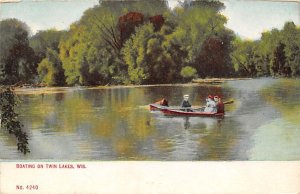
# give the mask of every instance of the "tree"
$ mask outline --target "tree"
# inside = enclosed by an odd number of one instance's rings
[[[93,30],[84,25],[77,24],[73,24],[70,31],[67,34],[62,40],[59,45],[60,51],[60,58],[62,62],[63,69],[65,70],[66,82],[69,85],[91,85],[112,83],[123,83],[126,78],[125,76],[127,72],[125,65],[120,59],[120,53],[118,52],[104,41],[99,35],[100,31],[98,30]]]
[[[251,77],[256,76],[257,72],[255,57],[255,52],[257,44],[256,42],[247,40],[245,41],[240,40],[242,39],[236,38],[233,44],[233,51],[231,54],[231,56],[235,71],[236,71],[239,76],[249,76]]]
[[[244,41],[237,39],[233,42],[234,50],[231,55],[235,68],[241,76],[266,76],[270,75],[275,76],[284,76],[288,77],[293,76],[298,76],[300,68],[299,62],[300,58],[299,53],[300,55],[300,31],[293,22],[286,22],[282,30],[276,29],[262,33],[261,39],[254,42],[248,41]]]
[[[225,8],[224,4],[222,2],[215,0],[193,0],[195,1],[189,0],[185,0],[183,1],[178,1],[180,6],[184,8],[184,9],[188,9],[192,7],[200,7],[202,8],[214,10],[216,12],[218,12]]]
[[[165,47],[173,58],[180,58],[176,60],[181,67],[190,66],[195,68],[201,77],[214,76],[227,76],[231,75],[233,70],[230,58],[231,47],[231,43],[233,39],[233,32],[225,28],[226,18],[222,15],[218,13],[222,8],[223,4],[217,1],[198,1],[194,2],[188,1],[184,1],[181,8],[175,9],[173,19],[169,20],[177,23],[174,30],[170,34],[166,35],[166,40]]]
[[[176,70],[175,64],[171,57],[162,46],[163,41],[163,37],[159,33],[155,33],[153,25],[150,22],[144,25],[136,28],[136,32],[125,44],[122,50],[123,58],[128,66],[128,72],[129,78],[131,83],[137,84],[154,83],[170,83],[178,73]]]
[[[213,76],[221,77],[228,76],[232,75],[233,70],[230,57],[231,47],[231,42],[233,38],[230,33],[225,32],[223,37],[221,36],[212,36],[208,37],[206,41],[205,41],[201,50],[196,60],[196,64],[195,66],[197,70],[199,75],[202,77],[215,77]]]
[[[120,21],[119,23],[120,18],[133,18],[131,13],[140,13],[135,15],[142,15],[146,18],[159,14],[168,9],[167,5],[165,1],[151,1],[151,2],[143,0],[144,1],[100,1],[100,5],[86,11],[81,19],[77,22],[71,25],[70,30],[62,40],[59,46],[60,50],[60,57],[62,61],[66,77],[66,81],[68,85],[76,85],[74,84],[85,85],[103,84],[114,83],[128,83],[128,65],[125,64],[121,51],[126,40],[129,39],[134,31],[135,27],[142,23],[138,22],[131,26],[131,20],[124,20],[125,29],[129,29],[125,36],[121,36]]]
[[[65,80],[64,71],[62,67],[62,64],[56,51],[49,48],[48,49],[46,54],[46,58],[45,58],[39,63],[38,68],[38,73],[41,81],[49,86],[62,86],[65,84]]]
[[[26,24],[16,19],[7,19],[0,22],[0,32],[1,36],[0,43],[0,84],[13,84],[20,81],[27,82],[31,82],[36,74],[36,66],[34,63],[34,53],[33,48],[29,47],[28,34],[29,29]]]
[[[280,42],[276,48],[275,48],[272,61],[271,62],[271,67],[270,67],[273,74],[274,75],[280,75],[289,76],[291,72],[291,70],[287,63],[287,59],[285,53],[285,49],[286,45]]]
[[[51,30],[40,31],[38,32],[33,36],[29,39],[30,46],[34,51],[36,58],[36,60],[35,58],[37,64],[41,62],[46,56],[47,54],[47,50],[50,49],[59,53],[59,44],[60,40],[62,37],[66,32],[64,31],[58,31],[54,29],[49,29]]]
[[[285,74],[287,76],[289,76],[289,74],[292,74],[292,76],[299,76],[300,74],[300,28],[297,28],[295,24],[292,22],[286,22],[282,31],[283,35],[283,41],[286,46],[285,46],[284,50],[286,58]]]
[[[197,77],[197,70],[195,68],[188,66],[184,67],[183,67],[180,72],[180,74],[184,79],[185,80],[190,80]]]

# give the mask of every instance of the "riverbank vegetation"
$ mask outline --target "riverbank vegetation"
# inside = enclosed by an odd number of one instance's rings
[[[2,129],[15,136],[17,141],[17,147],[19,151],[25,154],[31,151],[29,150],[28,146],[28,137],[27,133],[22,130],[22,125],[18,118],[18,114],[15,110],[17,105],[18,105],[18,100],[12,88],[8,87],[4,88],[0,88],[0,129]]]
[[[52,29],[39,32],[33,36],[29,36],[29,27],[24,23],[16,19],[8,19],[0,21],[0,48],[0,85],[21,85],[26,83],[41,86],[107,85],[116,84],[147,84],[187,82],[195,78],[228,77],[255,77],[268,76],[295,77],[300,76],[300,28],[292,22],[286,22],[283,29],[274,29],[264,32],[260,40],[243,40],[225,26],[228,19],[219,12],[225,8],[224,4],[218,1],[205,0],[199,1],[182,1],[179,6],[171,10],[166,1],[155,0],[151,1],[139,0],[141,1],[100,1],[99,5],[85,11],[80,20],[72,24],[68,30],[62,31]]]

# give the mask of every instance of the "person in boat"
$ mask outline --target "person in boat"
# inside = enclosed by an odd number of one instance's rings
[[[211,113],[215,113],[217,112],[217,108],[216,103],[211,95],[209,95],[206,99],[206,106],[204,110],[204,112]]]
[[[154,103],[157,104],[158,104],[162,106],[170,106],[168,104],[168,100],[164,98],[161,100]]]
[[[183,98],[183,102],[182,100],[181,107],[183,109],[180,109],[188,112],[192,112],[191,107],[191,105],[188,100],[189,100],[189,95],[184,95]]]
[[[216,103],[217,113],[224,113],[224,103],[223,103],[221,98],[218,96],[214,96],[214,100]]]
[[[167,106],[168,107],[169,106],[168,103],[167,99],[163,98],[160,102],[160,105],[163,106]]]

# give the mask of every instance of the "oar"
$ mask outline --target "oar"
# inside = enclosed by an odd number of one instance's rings
[[[230,104],[234,103],[234,100],[229,100],[231,101],[227,101],[223,102],[224,106],[226,104]]]

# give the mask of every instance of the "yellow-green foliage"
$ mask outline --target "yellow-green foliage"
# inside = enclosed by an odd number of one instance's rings
[[[132,83],[139,84],[143,83],[143,81],[149,78],[149,74],[147,74],[147,67],[149,60],[148,62],[146,58],[147,53],[148,41],[151,38],[155,36],[154,29],[152,24],[146,24],[136,29],[136,33],[126,42],[122,50],[123,58],[125,62],[128,66],[128,72],[130,80]]]
[[[73,25],[71,28],[71,31],[67,34],[67,38],[61,41],[59,46],[60,48],[60,58],[62,61],[63,67],[65,71],[66,81],[68,85],[81,84],[83,84],[83,80],[81,75],[80,72],[81,67],[84,65],[84,57],[86,53],[87,47],[84,34],[86,33],[86,29],[82,26]]]
[[[40,64],[39,62],[38,69],[38,73],[40,77],[41,81],[49,86],[51,86],[55,85],[55,76],[54,78],[55,71],[53,63],[51,62],[46,58],[42,60]]]
[[[152,24],[148,23],[137,28],[134,35],[126,42],[122,50],[123,59],[128,66],[128,73],[130,81],[135,84],[156,83],[169,83],[175,80],[178,73],[176,70],[176,65],[171,56],[163,45],[164,45],[164,37],[161,33],[155,32]]]
[[[180,75],[184,78],[196,78],[197,74],[197,70],[195,68],[188,66],[184,67],[181,69]]]
[[[46,56],[38,65],[37,71],[41,82],[46,84],[49,86],[60,86],[65,84],[65,80],[64,71],[62,67],[62,65],[57,52],[54,50],[48,48],[47,51]]]

